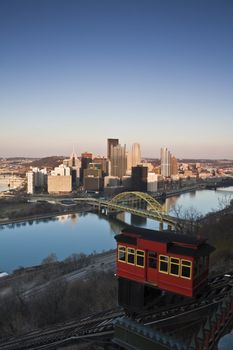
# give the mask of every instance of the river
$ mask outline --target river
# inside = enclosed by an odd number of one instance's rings
[[[42,260],[50,254],[55,253],[58,259],[61,260],[74,253],[79,253],[83,252],[90,255],[93,251],[100,252],[115,248],[115,242],[114,235],[120,232],[122,225],[115,220],[109,219],[109,220],[92,213],[82,214],[62,215],[52,219],[41,220],[37,220],[11,225],[0,225],[0,271],[11,272],[20,266],[30,266],[40,264]],[[205,190],[182,194],[179,196],[168,198],[164,204],[168,211],[174,215],[172,208],[175,205],[185,211],[191,208],[204,215],[211,211],[220,209],[231,198],[233,198],[233,187],[229,187],[224,189],[218,189],[217,191]],[[120,218],[128,223],[144,227],[157,229],[159,224],[154,221],[125,214],[120,214]]]

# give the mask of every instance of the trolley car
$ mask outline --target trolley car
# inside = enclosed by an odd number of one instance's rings
[[[206,286],[209,269],[209,255],[215,249],[206,242],[206,239],[186,235],[172,231],[157,231],[127,225],[121,234],[115,236],[117,243],[117,260],[118,294],[119,304],[125,306],[135,306],[140,307],[144,305],[144,301],[145,291],[151,288],[170,292],[187,297],[195,297]]]

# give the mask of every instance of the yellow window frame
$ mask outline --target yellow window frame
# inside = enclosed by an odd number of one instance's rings
[[[167,274],[169,273],[169,256],[161,255],[159,255],[159,272],[162,273]],[[167,271],[162,271],[160,268],[161,262],[163,262],[167,263]],[[166,261],[167,260],[163,260],[163,258],[167,258],[168,260]]]
[[[126,263],[127,254],[126,251],[126,246],[119,245],[118,248],[118,261],[124,263]],[[126,260],[121,260],[120,258],[120,254],[124,249],[125,259]],[[123,250],[120,249],[124,248],[123,249]]]
[[[170,257],[169,266],[169,274],[173,276],[179,277],[180,275],[180,269],[181,271],[180,264],[180,258],[178,258]],[[171,272],[171,269],[172,265],[178,265],[178,274],[175,274]],[[173,261],[174,260],[176,261]]]
[[[135,248],[132,248],[128,247],[127,250],[127,256],[126,260],[127,264],[134,265],[135,265]],[[133,255],[134,257],[134,263],[132,263],[128,261],[128,257],[129,255]],[[129,250],[132,250],[134,252],[130,252],[129,254]]]
[[[141,250],[136,250],[136,259],[135,263],[136,261],[136,266],[142,268],[146,267],[145,266],[145,251]],[[137,262],[137,257],[139,256],[143,258],[143,265],[138,265]]]
[[[192,261],[183,259],[181,259],[180,277],[186,279],[190,280],[192,277]],[[183,276],[182,273],[182,268],[184,267],[188,267],[190,269],[190,273],[189,275],[190,277]]]

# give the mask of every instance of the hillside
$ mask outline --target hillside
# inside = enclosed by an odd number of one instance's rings
[[[67,157],[61,156],[52,156],[48,157],[45,157],[34,161],[27,165],[34,167],[42,168],[45,167],[49,168],[53,168],[57,166],[63,162],[63,160]]]

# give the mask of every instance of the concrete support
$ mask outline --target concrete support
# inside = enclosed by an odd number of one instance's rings
[[[159,224],[159,230],[162,231],[163,231],[163,224],[162,220]]]

